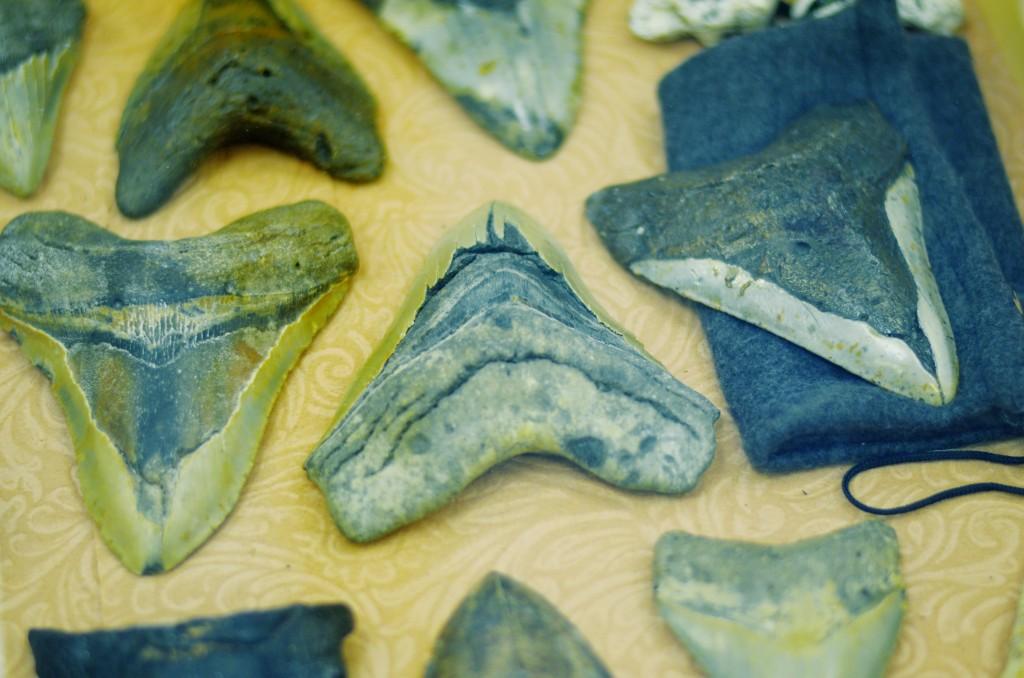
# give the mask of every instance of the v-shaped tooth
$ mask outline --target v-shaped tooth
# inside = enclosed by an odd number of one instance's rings
[[[65,88],[78,57],[79,46],[86,10],[79,0],[0,0],[0,186],[20,197],[27,197],[36,191],[43,178],[49,159],[57,121]]]
[[[566,259],[527,216],[510,207],[496,203],[472,213],[428,261],[389,333],[361,371],[339,410],[338,419],[306,463],[308,473],[326,495],[331,512],[343,533],[354,541],[372,541],[441,507],[488,469],[512,457],[531,452],[558,454],[615,486],[633,490],[680,494],[693,487],[713,457],[716,409],[701,396],[684,386],[619,330],[585,290]]]
[[[580,96],[582,29],[586,0],[363,0],[379,17],[383,24],[417,53],[425,65],[477,123],[513,151],[531,159],[544,159],[556,153],[575,122]]]
[[[896,641],[905,606],[905,594],[899,568],[899,551],[895,531],[884,523],[872,521],[794,544],[771,546],[707,538],[680,532],[666,533],[656,545],[654,570],[655,596],[659,611],[708,676],[715,678],[753,678],[783,676],[832,676],[843,678],[882,676]]]
[[[0,236],[0,329],[11,332],[29,358],[48,375],[65,414],[76,451],[77,471],[84,500],[106,543],[130,570],[149,574],[171,568],[202,544],[233,508],[252,465],[270,411],[291,367],[343,298],[358,262],[348,225],[342,214],[322,203],[310,202],[256,213],[207,236],[176,241],[126,241],[75,215],[56,212],[27,214],[10,223]]]
[[[353,68],[317,31],[291,0],[189,0],[140,76],[126,105],[117,142],[120,163],[116,202],[123,213],[131,217],[143,217],[161,206],[211,151],[226,145],[244,142],[262,143],[288,151],[340,179],[364,181],[376,178],[383,171],[384,151],[375,126],[375,101]]]
[[[448,621],[436,643],[431,661],[425,673],[425,678],[459,678],[471,676],[540,678],[546,676],[564,678],[609,678],[610,674],[577,629],[554,606],[533,590],[500,573],[492,572],[463,601]]]
[[[952,400],[958,387],[958,363],[951,326],[928,260],[920,200],[905,144],[872,105],[817,109],[795,123],[766,149],[742,159],[698,170],[677,172],[600,191],[587,200],[587,214],[614,257],[637,276],[766,329],[888,390],[938,406]]]

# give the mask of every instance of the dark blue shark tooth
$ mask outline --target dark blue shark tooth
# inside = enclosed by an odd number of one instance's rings
[[[663,536],[656,546],[654,569],[655,597],[659,611],[705,673],[712,678],[766,678],[780,676],[833,676],[847,678],[881,677],[896,642],[905,607],[905,592],[900,572],[898,543],[894,529],[874,520],[793,544],[774,546],[707,538],[674,531]]]
[[[80,40],[85,17],[85,9],[80,0],[0,0],[0,186],[20,197],[26,197],[35,192],[41,182],[49,160],[56,125],[65,88],[78,58]]]
[[[353,629],[353,615],[344,604],[298,605],[263,611],[239,613],[221,617],[199,618],[173,625],[146,626],[78,633],[46,629],[33,629],[28,632],[39,678],[107,678],[114,676],[137,678],[276,678],[287,676],[310,678],[344,678],[346,672],[341,655],[341,642]]]
[[[159,208],[212,151],[225,145],[246,142],[267,144],[297,155],[337,178],[354,181],[372,180],[381,174],[385,154],[375,126],[375,101],[353,68],[318,32],[292,0],[188,0],[136,83],[123,114],[117,144],[120,166],[116,190],[118,208],[129,217],[143,217]]]
[[[609,483],[625,489],[677,494],[692,489],[714,457],[716,409],[705,399],[679,382],[611,321],[588,294],[565,257],[528,216],[500,202],[473,212],[429,258],[390,331],[356,378],[332,426],[306,463],[307,474],[318,484],[341,531],[352,540],[369,542],[441,508],[487,469],[520,454],[535,452],[562,456]]]
[[[580,100],[580,77],[582,58],[582,27],[587,0],[363,0],[378,16],[382,23],[417,53],[423,63],[477,123],[513,151],[533,160],[548,158],[558,150],[574,124]]]
[[[462,678],[470,676],[497,678],[608,678],[610,674],[579,632],[554,606],[533,590],[500,573],[491,572],[461,604],[449,620],[438,639],[424,678]]]
[[[344,297],[358,263],[348,224],[341,214],[323,203],[309,202],[256,213],[207,236],[174,241],[127,241],[77,216],[58,212],[26,214],[10,223],[0,236],[0,329],[11,332],[29,359],[47,374],[66,416],[77,459],[77,472],[85,504],[111,550],[134,572],[156,573],[174,566],[205,541],[233,508],[252,465],[270,410],[292,366]]]
[[[951,401],[957,390],[959,368],[951,327],[927,256],[922,213],[913,171],[904,142],[872,105],[820,108],[800,119],[764,150],[739,160],[698,170],[672,173],[599,191],[587,200],[587,214],[614,257],[637,276],[766,329],[888,390],[938,406]]]

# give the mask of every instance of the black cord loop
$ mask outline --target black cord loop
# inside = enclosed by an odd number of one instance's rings
[[[876,515],[896,515],[911,512],[950,499],[985,492],[999,492],[1024,497],[1024,487],[992,482],[973,483],[944,490],[919,500],[900,506],[889,508],[874,507],[864,503],[853,496],[850,486],[853,479],[862,473],[874,469],[912,463],[923,463],[943,461],[979,461],[1008,466],[1017,466],[1024,465],[1024,456],[1004,455],[974,450],[941,450],[934,451],[877,456],[860,462],[851,467],[844,475],[842,482],[842,491],[849,502],[862,511]]]

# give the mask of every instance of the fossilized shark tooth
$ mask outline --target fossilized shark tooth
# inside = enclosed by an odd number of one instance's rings
[[[702,669],[712,678],[796,676],[830,676],[838,678],[882,676],[895,644],[905,606],[905,593],[899,569],[899,550],[894,530],[881,522],[867,522],[815,538],[777,547],[714,539],[675,532],[664,535],[656,546],[654,570],[655,596],[659,611]]]
[[[241,141],[263,143],[293,153],[335,177],[353,181],[374,180],[382,171],[385,151],[375,129],[375,101],[351,65],[317,31],[292,0],[189,0],[152,56],[135,85],[124,112],[117,141],[120,164],[116,190],[117,205],[127,217],[145,216],[161,206],[212,150]]]
[[[691,489],[714,457],[716,408],[674,378],[603,312],[582,285],[566,258],[529,217],[509,206],[497,203],[473,212],[431,256],[389,332],[359,374],[340,407],[337,418],[306,463],[307,472],[325,494],[334,519],[345,536],[360,542],[379,538],[440,508],[489,468],[517,455],[533,452],[560,455],[611,484],[631,490],[678,493]]]
[[[822,107],[800,119],[767,148],[746,158],[698,170],[673,173],[600,191],[587,200],[587,214],[614,257],[637,276],[766,329],[888,390],[936,405],[949,402],[957,392],[958,364],[951,326],[927,257],[921,208],[913,170],[903,141],[871,104],[846,107]]]
[[[298,605],[263,611],[247,612],[218,617],[199,618],[173,625],[146,626],[78,633],[46,629],[31,629],[28,634],[39,678],[106,678],[113,675],[140,678],[202,677],[245,678],[296,676],[315,678],[343,678],[346,674],[340,651],[341,642],[353,629],[353,617],[348,607],[342,604]]]
[[[1001,678],[1024,678],[1024,592],[1023,590],[1021,596],[1018,606],[1017,617],[1015,622],[1010,640],[1010,649],[1007,662]]]
[[[533,590],[500,573],[491,572],[461,604],[449,620],[438,639],[424,678],[460,678],[470,676],[486,676],[490,678],[608,678],[610,674],[577,629],[554,606]]]
[[[707,47],[716,44],[727,35],[737,33],[746,33],[767,27],[772,22],[780,0],[636,0],[630,10],[629,23],[632,33],[641,39],[657,42],[668,42],[692,36]]]
[[[26,214],[10,223],[0,236],[0,329],[11,332],[28,357],[48,375],[65,414],[76,451],[78,477],[86,505],[110,549],[134,572],[156,573],[174,566],[205,541],[233,508],[251,467],[270,411],[289,370],[344,297],[358,261],[344,216],[323,203],[308,202],[253,214],[207,236],[174,241],[127,241],[75,215],[56,212]]]
[[[378,16],[382,23],[417,53],[425,65],[474,120],[509,149],[530,159],[545,159],[556,152],[574,124],[579,103],[582,41],[581,32],[587,0],[363,0]]]
[[[0,186],[20,197],[28,197],[38,188],[48,164],[57,120],[65,88],[77,59],[86,9],[79,0],[0,0]]]

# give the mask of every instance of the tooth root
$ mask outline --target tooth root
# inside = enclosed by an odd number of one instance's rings
[[[661,615],[707,675],[715,678],[793,676],[881,676],[894,648],[905,607],[905,593],[899,567],[899,551],[895,531],[882,522],[867,522],[816,538],[785,545],[771,546],[708,538],[675,531],[664,535],[656,545],[654,569],[655,598]]]
[[[582,39],[581,32],[587,0],[364,0],[376,13],[385,26],[416,52],[427,68],[480,126],[511,150],[533,160],[545,159],[557,152],[575,122],[579,102]]]
[[[0,236],[0,329],[18,334],[23,352],[50,377],[66,416],[77,459],[77,471],[85,504],[109,547],[130,570],[148,574],[170,569],[202,544],[232,510],[252,466],[269,413],[291,367],[342,299],[358,263],[348,225],[341,213],[322,203],[308,202],[253,214],[208,236],[177,241],[127,241],[77,216],[56,212],[27,214],[10,223]]]
[[[734,161],[697,170],[672,173],[599,191],[587,200],[587,215],[614,257],[637,276],[774,333],[888,390],[938,406],[952,400],[958,387],[958,361],[951,327],[928,259],[920,200],[904,142],[873,107],[866,104],[839,108],[821,108],[800,119],[764,150]]]
[[[172,625],[144,626],[76,633],[47,629],[33,629],[28,632],[39,678],[58,678],[64,676],[220,676],[226,678],[241,678],[251,676],[345,676],[338,645],[353,629],[353,617],[349,608],[341,604],[301,605],[215,617],[194,619]]]
[[[129,217],[142,217],[158,209],[211,152],[225,145],[243,142],[263,143],[290,152],[341,180],[368,181],[381,175],[385,154],[375,126],[375,101],[353,68],[316,30],[291,0],[189,0],[140,76],[126,106],[117,142],[120,164],[116,193],[118,206]]]
[[[463,601],[448,621],[436,643],[431,661],[424,678],[457,678],[467,676],[558,676],[564,678],[608,678],[610,674],[576,628],[553,606],[536,592],[506,576],[492,572]]]
[[[338,527],[352,540],[369,542],[439,509],[489,468],[522,453],[540,452],[561,456],[611,484],[631,490],[679,494],[693,488],[713,457],[716,409],[701,396],[682,385],[620,330],[588,295],[566,259],[529,218],[510,207],[495,203],[470,215],[428,261],[390,332],[362,371],[339,409],[338,419],[306,463],[307,472],[325,494]]]
[[[0,186],[20,197],[28,197],[36,191],[42,180],[48,164],[64,91],[78,58],[78,51],[86,10],[79,0],[0,0]]]

